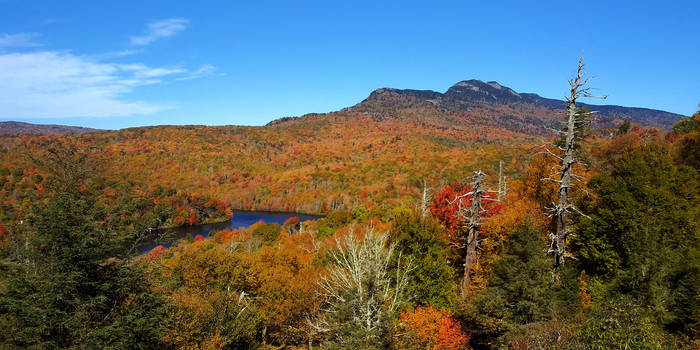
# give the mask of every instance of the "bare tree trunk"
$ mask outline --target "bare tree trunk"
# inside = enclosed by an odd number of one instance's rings
[[[482,185],[486,175],[480,171],[476,171],[473,184],[471,204],[466,214],[466,227],[467,231],[466,252],[464,267],[464,272],[461,291],[463,296],[467,295],[471,282],[471,270],[477,255],[479,225],[481,221],[481,214],[482,208],[481,204],[484,192]]]
[[[502,162],[503,161],[499,160],[499,173],[498,177],[499,181],[498,184],[497,197],[497,201],[500,203],[504,194],[504,187],[502,173]]]
[[[421,201],[421,214],[424,219],[427,216],[429,203],[432,198],[430,189],[427,187],[426,182],[427,181],[423,180],[423,191]]]
[[[568,211],[571,209],[578,211],[570,202],[569,196],[572,185],[572,178],[576,177],[572,170],[573,165],[578,161],[575,157],[576,143],[576,124],[584,121],[577,120],[577,115],[576,100],[580,97],[594,97],[588,93],[589,88],[584,88],[588,80],[583,80],[583,58],[581,57],[578,64],[577,74],[575,78],[570,81],[571,88],[570,95],[567,99],[567,111],[568,115],[564,146],[561,148],[563,155],[559,157],[560,163],[559,179],[553,181],[559,182],[558,201],[553,209],[554,225],[555,232],[551,236],[551,242],[548,252],[554,255],[553,275],[553,280],[557,282],[560,280],[559,269],[564,265],[566,256],[566,244],[567,238],[570,233],[568,226]]]

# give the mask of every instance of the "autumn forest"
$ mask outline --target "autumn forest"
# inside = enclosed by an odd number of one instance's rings
[[[580,104],[590,95],[582,63],[569,85],[561,84],[568,98],[559,105],[528,101],[498,83],[461,82],[443,94],[404,90],[378,90],[359,105],[331,113],[279,119],[265,126],[158,126],[69,134],[40,135],[12,134],[0,136],[0,349],[698,349],[700,324],[700,111],[689,117],[621,114]],[[283,224],[265,222],[173,240],[166,230],[229,221],[236,210],[293,213]],[[319,214],[318,220],[300,221],[294,214]],[[469,94],[489,92],[498,103]],[[159,243],[147,251],[139,249],[152,240]]]

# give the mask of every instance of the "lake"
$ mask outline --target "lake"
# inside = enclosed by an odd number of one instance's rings
[[[322,216],[283,212],[247,211],[234,211],[233,217],[227,221],[218,223],[176,227],[178,228],[165,229],[161,231],[167,233],[169,239],[165,242],[150,241],[146,243],[139,248],[140,252],[144,253],[149,251],[159,244],[169,246],[177,240],[190,237],[193,238],[197,235],[201,235],[205,237],[209,237],[209,235],[221,230],[229,230],[233,229],[246,228],[260,221],[267,223],[277,223],[281,225],[288,219],[292,217],[298,217],[301,222],[322,218]]]

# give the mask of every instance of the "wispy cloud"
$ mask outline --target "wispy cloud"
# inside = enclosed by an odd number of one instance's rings
[[[39,36],[37,33],[24,33],[8,34],[4,34],[0,34],[0,49],[5,48],[21,48],[41,46],[34,39]]]
[[[216,69],[213,65],[209,64],[204,64],[197,69],[191,72],[184,76],[176,78],[176,80],[188,80],[200,78],[208,76],[211,76],[216,70]]]
[[[42,51],[44,52],[0,54],[0,61],[0,109],[0,118],[98,117],[140,115],[152,114],[172,107],[161,104],[132,100],[127,97],[136,87],[160,83],[167,77],[187,72],[180,68],[151,67],[141,64],[132,64],[128,65],[96,62],[89,59],[66,52]]]
[[[181,68],[151,68],[145,65],[140,63],[134,64],[120,64],[115,66],[122,70],[127,71],[133,72],[134,77],[141,78],[152,78],[166,76],[175,74],[186,73],[188,70]]]
[[[151,66],[140,62],[126,63],[115,63],[115,59],[138,54],[147,45],[158,39],[170,37],[185,29],[188,23],[186,19],[170,19],[150,23],[144,36],[131,37],[132,48],[120,51],[88,56],[78,55],[70,51],[22,50],[17,49],[41,46],[33,40],[39,35],[34,33],[0,34],[0,118],[17,118],[111,117],[122,116],[147,115],[174,108],[166,104],[150,102],[134,97],[139,87],[183,80],[197,79],[215,74],[216,68],[208,63],[191,70],[181,66]]]
[[[174,18],[151,22],[148,25],[146,33],[140,36],[131,36],[131,44],[137,46],[146,46],[159,39],[171,37],[186,29],[189,22],[188,20],[180,18]]]
[[[134,55],[138,54],[142,52],[142,50],[138,49],[123,49],[125,50],[115,51],[109,52],[96,55],[94,57],[102,59],[109,59],[125,57]]]

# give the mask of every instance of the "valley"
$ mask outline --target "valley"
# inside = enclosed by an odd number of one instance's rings
[[[691,286],[696,261],[683,258],[697,253],[698,167],[698,114],[690,118],[646,109],[579,105],[598,111],[589,128],[576,128],[575,171],[570,203],[591,216],[574,216],[566,266],[552,270],[552,206],[561,190],[556,182],[566,139],[558,136],[565,119],[560,102],[514,92],[498,83],[460,82],[443,94],[428,91],[379,89],[357,105],[335,112],[279,119],[264,126],[155,126],[72,134],[0,135],[0,254],[9,263],[33,254],[48,270],[53,265],[77,275],[97,272],[96,284],[130,286],[106,297],[90,288],[81,298],[112,298],[125,304],[115,319],[144,315],[133,334],[150,333],[151,347],[193,348],[206,343],[215,348],[290,348],[360,344],[369,348],[421,348],[433,339],[432,327],[440,326],[442,349],[510,347],[536,342],[579,349],[589,343],[607,346],[622,339],[636,345],[635,334],[651,332],[653,345],[692,348],[695,314],[680,311],[697,300],[672,283]],[[59,283],[64,274],[46,272],[50,282],[26,279],[25,264],[11,265],[0,290],[0,309],[23,297],[7,293],[39,283]],[[669,321],[657,322],[649,319],[658,294],[641,271],[656,265],[665,267],[654,274],[676,300],[664,306]],[[372,320],[373,329],[364,329],[339,298],[379,298],[361,302],[392,318]],[[580,107],[571,114],[580,121],[588,120],[591,113]],[[479,219],[468,219],[467,204],[478,207]],[[137,344],[139,340],[111,337],[109,343]],[[621,323],[613,329],[599,324],[610,318]],[[634,292],[624,289],[628,279],[640,286]],[[382,284],[383,295],[363,287]],[[1,322],[30,322],[16,315]],[[642,246],[630,243],[640,237],[651,240]],[[632,316],[615,313],[619,308],[632,309]],[[38,339],[31,333],[20,333],[19,339]],[[641,293],[643,299],[627,299],[633,293]],[[597,338],[610,331],[612,340]],[[475,202],[475,187],[481,199]]]

